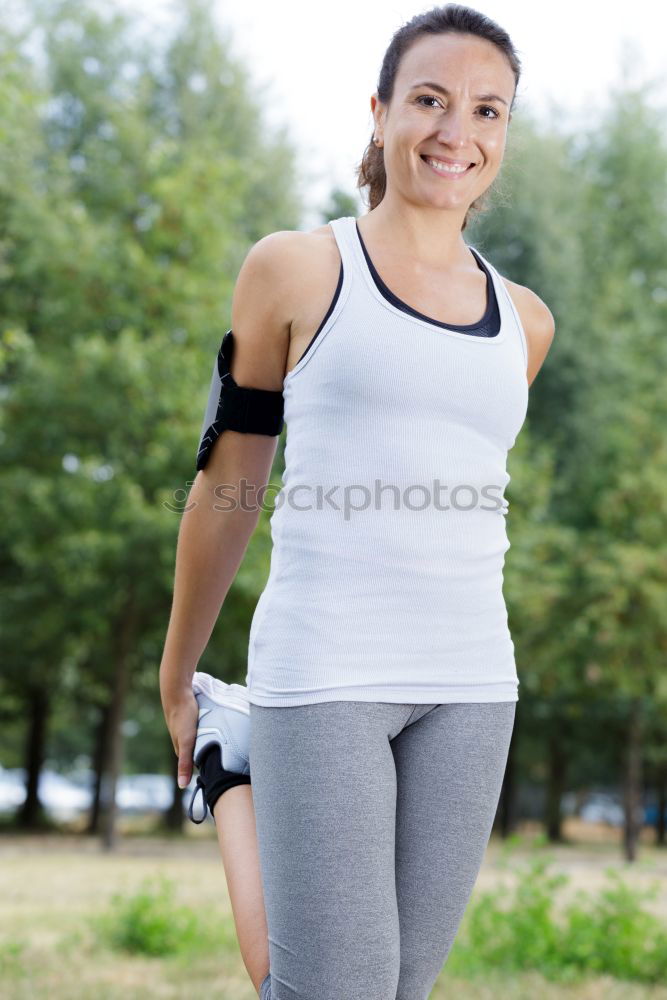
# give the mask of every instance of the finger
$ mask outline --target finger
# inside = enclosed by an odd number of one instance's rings
[[[178,782],[179,788],[186,788],[192,778],[193,752],[194,743],[190,742],[183,745],[179,754],[178,771]]]

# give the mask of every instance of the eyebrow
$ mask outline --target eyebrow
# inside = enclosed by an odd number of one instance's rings
[[[444,87],[437,83],[430,81],[422,81],[411,86],[410,90],[422,87],[428,87],[437,91],[447,96],[451,93]],[[474,98],[477,100],[493,101],[491,100],[499,101],[508,107],[508,102],[500,96],[492,94],[480,94]]]

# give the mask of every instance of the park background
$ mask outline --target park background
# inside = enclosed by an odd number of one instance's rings
[[[91,0],[8,3],[0,27],[0,504],[0,616],[0,979],[9,998],[184,997],[198,988],[232,1000],[255,996],[240,959],[212,822],[194,828],[183,816],[190,793],[175,786],[176,757],[161,712],[157,674],[170,607],[177,530],[191,480],[212,362],[228,323],[234,280],[250,246],[271,231],[308,228],[367,210],[354,186],[354,168],[371,134],[370,93],[392,31],[421,8],[386,8],[379,26],[366,5],[349,28],[352,59],[339,41],[341,12],[284,4],[274,88],[251,31],[241,58],[224,5],[178,0],[160,11]],[[577,45],[558,47],[552,90],[538,86],[535,50],[527,52],[503,168],[487,209],[465,234],[507,276],[540,294],[557,320],[555,341],[531,392],[527,422],[511,454],[505,590],[521,682],[515,730],[489,854],[455,947],[433,997],[621,997],[667,996],[667,393],[667,95],[649,55],[664,26],[639,2],[620,24],[617,50],[590,30],[591,8],[613,13],[614,5],[560,5],[559,34],[542,25],[552,50],[567,18]],[[269,509],[263,514],[199,667],[228,681],[245,682],[248,625],[269,569]],[[523,58],[522,5],[509,3],[479,7],[509,30]],[[348,66],[363,61],[367,80],[351,102]],[[598,69],[614,64],[603,91],[587,91]],[[271,481],[279,490],[286,431],[282,432]],[[281,84],[292,121],[279,119],[281,67],[289,64]],[[309,67],[300,83],[293,73],[302,56]],[[313,51],[320,47],[321,80],[314,77]],[[579,79],[586,102],[572,104]],[[327,45],[327,18],[339,25]]]

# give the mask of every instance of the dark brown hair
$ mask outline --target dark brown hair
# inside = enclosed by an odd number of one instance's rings
[[[393,95],[395,80],[402,58],[411,45],[421,36],[450,33],[469,34],[482,38],[496,45],[505,55],[515,76],[515,92],[510,109],[514,109],[515,97],[521,71],[521,63],[508,33],[492,20],[474,9],[462,5],[450,3],[415,16],[395,32],[383,58],[377,88],[378,99],[388,107]],[[386,190],[386,178],[383,149],[375,145],[372,137],[357,168],[357,189],[368,188],[368,204],[370,211],[381,202]],[[462,226],[462,230],[466,228],[470,212],[483,210],[488,189],[471,204]]]

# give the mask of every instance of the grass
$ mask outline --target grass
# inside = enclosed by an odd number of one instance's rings
[[[643,900],[658,898],[658,884],[643,890],[631,888],[613,868],[607,869],[608,885],[599,896],[579,891],[576,900],[561,908],[560,916],[556,912],[557,891],[569,881],[567,875],[549,873],[549,858],[537,858],[517,872],[513,893],[508,896],[497,891],[477,894],[471,902],[447,971],[469,976],[492,969],[505,973],[535,970],[554,983],[572,984],[601,973],[620,980],[651,985],[667,983],[667,924],[643,907]]]
[[[256,994],[242,963],[214,831],[197,832],[178,841],[157,837],[124,838],[114,854],[103,854],[97,841],[76,837],[0,837],[0,980],[5,1000],[127,1000],[205,995],[226,1000],[254,1000]],[[452,953],[432,993],[432,1000],[529,1000],[562,1000],[566,997],[576,1000],[667,1000],[667,957],[667,922],[655,886],[667,863],[660,850],[643,847],[641,861],[634,866],[624,865],[615,847],[547,847],[538,839],[514,838],[504,845],[493,839]]]
[[[118,893],[112,895],[108,910],[96,915],[91,922],[100,945],[124,953],[157,957],[169,957],[177,955],[194,956],[209,950],[216,950],[225,935],[227,922],[217,918],[202,920],[195,909],[175,902],[175,885],[163,875],[155,879],[144,879],[139,889],[128,896]]]

